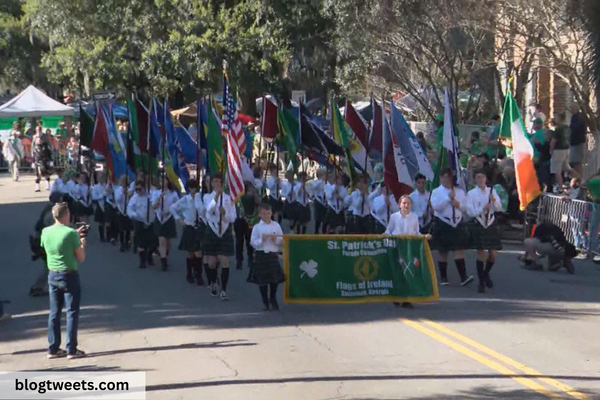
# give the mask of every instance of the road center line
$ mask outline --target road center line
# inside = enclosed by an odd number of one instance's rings
[[[571,387],[559,381],[545,376],[541,373],[499,353],[498,352],[475,341],[448,328],[438,323],[425,319],[420,319],[421,322],[430,326],[492,357],[525,373],[529,375],[536,375],[540,377],[538,379],[555,388],[566,393],[567,394],[572,397],[581,400],[592,400],[591,398]]]
[[[401,321],[405,324],[420,332],[425,334],[435,340],[467,356],[491,369],[496,371],[504,375],[510,376],[514,380],[522,385],[539,393],[549,398],[558,400],[563,398],[562,397],[554,393],[532,379],[520,377],[516,377],[516,373],[510,369],[502,365],[497,362],[485,357],[466,347],[449,339],[433,330],[426,327],[418,322],[402,318]]]

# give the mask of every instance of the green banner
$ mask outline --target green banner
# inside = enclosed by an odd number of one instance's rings
[[[439,296],[433,260],[427,240],[419,236],[342,235],[285,235],[284,240],[284,265],[287,279],[285,285],[284,298],[287,303],[352,303],[375,302],[422,302],[439,300]]]

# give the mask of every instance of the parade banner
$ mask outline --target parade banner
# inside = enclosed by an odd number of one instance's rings
[[[284,265],[286,278],[284,294],[284,300],[288,303],[332,303],[399,302],[423,302],[439,300],[439,296],[433,260],[427,240],[419,236],[344,235],[284,235]]]

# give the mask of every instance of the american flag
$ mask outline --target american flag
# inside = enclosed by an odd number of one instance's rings
[[[233,202],[237,201],[244,192],[244,184],[241,165],[242,161],[241,156],[245,150],[246,142],[237,110],[236,104],[230,92],[227,75],[224,73],[223,115],[222,118],[222,133],[227,139],[227,160],[228,166],[227,177],[227,181],[229,188],[230,196]]]

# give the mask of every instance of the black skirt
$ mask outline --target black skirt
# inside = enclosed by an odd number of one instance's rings
[[[205,237],[204,235],[203,249],[205,255],[214,256],[234,256],[234,241],[231,224],[220,238],[210,227],[207,227]]]
[[[138,248],[149,249],[155,249],[158,243],[157,238],[154,232],[152,225],[146,226],[142,222],[136,221],[134,223],[134,229],[135,241]]]
[[[432,232],[433,239],[431,243],[432,245],[432,249],[445,252],[460,250],[465,250],[470,248],[471,238],[469,229],[466,223],[462,220],[455,228],[435,217]]]
[[[278,213],[282,212],[283,208],[283,201],[279,199],[276,199],[270,196],[269,195],[267,203],[271,205],[272,211],[274,213]]]
[[[379,235],[385,233],[387,227],[385,226],[375,218],[372,218],[371,229],[370,233]]]
[[[346,233],[351,234],[368,234],[372,225],[372,220],[371,216],[358,216],[351,214],[350,215],[347,220],[347,224]]]
[[[189,225],[184,225],[184,226],[180,242],[178,248],[180,250],[188,252],[197,252],[202,251],[203,240],[204,236],[204,231],[206,227],[203,223],[199,223],[197,227]]]
[[[120,213],[118,215],[118,220],[119,230],[128,231],[132,231],[130,230],[134,229],[134,225],[131,219],[125,215],[124,215]]]
[[[315,221],[323,222],[325,220],[327,212],[327,207],[319,202],[320,201],[316,201],[312,204],[314,204],[314,209]]]
[[[468,226],[471,236],[471,248],[478,250],[502,250],[503,246],[502,247],[501,236],[496,221],[492,225],[485,229],[476,219],[469,221]]]
[[[94,211],[92,206],[87,206],[79,202],[76,202],[75,209],[75,215],[79,217],[85,217],[90,216],[94,214]]]
[[[259,285],[267,285],[273,283],[281,283],[285,281],[285,278],[277,253],[266,253],[262,251],[258,251],[254,253],[254,261],[252,265],[252,268],[247,279],[247,282]]]
[[[107,222],[106,219],[106,215],[105,210],[102,209],[100,205],[96,202],[95,204],[94,221],[100,224],[103,224]],[[106,204],[105,202],[105,206],[106,208]]]
[[[154,226],[154,232],[157,237],[163,237],[169,239],[177,238],[175,237],[177,236],[175,219],[172,217],[163,223],[162,223],[155,219]]]
[[[308,204],[305,206],[301,205],[300,203],[296,203],[296,207],[295,214],[293,220],[300,224],[306,224],[310,222],[311,220],[311,212],[310,207]]]
[[[334,228],[342,226],[342,227],[346,225],[345,215],[343,211],[339,212],[341,213],[336,213],[332,208],[328,208],[325,221],[327,226],[331,228]]]
[[[298,204],[297,202],[290,203],[286,201],[283,205],[283,218],[289,220],[296,220],[295,215]]]

